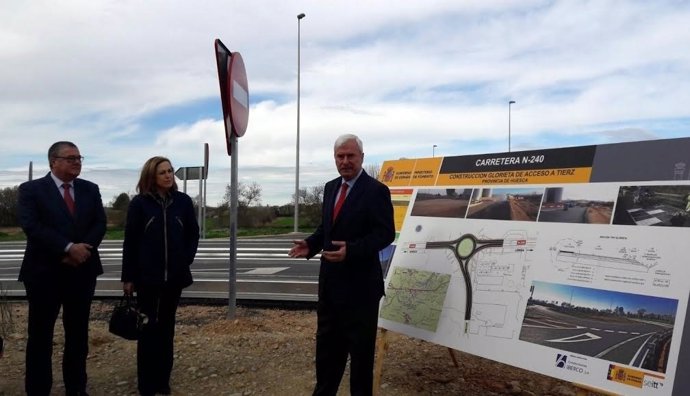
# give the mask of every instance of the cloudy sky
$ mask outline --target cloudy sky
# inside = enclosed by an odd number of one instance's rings
[[[250,103],[249,127],[238,145],[239,181],[258,182],[263,188],[262,204],[289,204],[295,184],[298,13],[307,14],[301,21],[301,62],[300,187],[316,186],[336,176],[332,156],[332,143],[341,133],[356,133],[364,140],[365,163],[379,164],[388,159],[473,154],[508,151],[508,101],[515,100],[511,108],[511,147],[513,151],[687,136],[690,131],[690,3],[683,1],[432,1],[251,1],[91,0],[33,1],[3,0],[0,15],[0,187],[12,187],[27,179],[29,163],[33,160],[35,177],[47,172],[46,150],[56,139],[77,142],[85,159],[82,176],[100,184],[105,203],[121,192],[133,193],[141,164],[152,155],[168,155],[176,167],[202,165],[204,142],[211,146],[207,201],[210,206],[219,202],[230,179],[230,160],[226,150],[213,43],[219,37],[231,51],[241,52],[248,74]],[[198,181],[187,187],[191,195],[198,194]]]

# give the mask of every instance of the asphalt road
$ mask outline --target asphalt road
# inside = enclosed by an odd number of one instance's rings
[[[470,210],[472,213],[467,216],[468,218],[491,219],[500,219],[509,220],[512,218],[511,213],[510,203],[507,201],[500,201],[487,204],[482,204],[479,209]]]
[[[239,238],[237,244],[237,299],[301,301],[316,301],[319,264],[318,256],[310,260],[289,258],[287,254],[293,239],[302,239],[304,235],[288,235],[248,238]],[[228,298],[229,293],[228,286],[229,251],[230,245],[229,239],[201,240],[192,269],[195,283],[184,291],[183,297],[218,298]],[[97,296],[115,296],[121,293],[120,277],[122,254],[122,241],[104,241],[99,248],[105,273],[98,278]],[[24,286],[16,281],[23,256],[25,242],[1,242],[0,247],[0,282],[8,295],[24,296]]]
[[[554,311],[546,307],[535,305],[528,308],[523,324],[520,336],[521,340],[620,363],[656,371],[664,371],[665,362],[659,360],[659,356],[664,356],[662,352],[667,347],[672,329],[671,325],[664,325],[657,323],[621,319],[615,320],[609,317],[576,316]]]
[[[539,215],[539,222],[552,222],[575,223],[587,223],[586,214],[587,208],[585,207],[574,206],[565,211],[561,208],[550,210],[542,209]]]

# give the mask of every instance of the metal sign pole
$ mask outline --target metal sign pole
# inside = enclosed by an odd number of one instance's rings
[[[228,319],[234,319],[236,311],[236,276],[237,234],[238,190],[238,138],[244,135],[247,125],[249,110],[249,98],[246,72],[243,60],[239,52],[232,53],[217,38],[214,43],[224,121],[227,148],[231,158],[231,170],[230,228],[229,276]]]
[[[202,233],[201,235],[202,239],[206,239],[206,220],[207,210],[206,199],[207,185],[207,181],[205,177],[203,180],[203,205],[202,224],[202,228],[201,226]]]
[[[204,142],[204,161],[202,177],[203,179],[203,191],[204,189],[203,198],[203,205],[202,228],[202,238],[206,239],[206,219],[207,203],[206,199],[207,193],[207,181],[209,166],[209,144]]]
[[[203,210],[203,171],[202,167],[198,167],[199,175],[199,184],[198,207],[198,224],[200,228],[200,235],[203,236],[202,229],[203,220],[202,216]]]
[[[183,168],[183,191],[186,195],[187,191],[187,167]]]
[[[237,253],[237,223],[238,201],[238,137],[233,133],[230,139],[231,151],[231,188],[230,211],[230,230],[229,274],[228,319],[234,319],[236,314],[236,293],[237,295],[236,284],[237,277],[236,275],[237,261],[236,257]]]

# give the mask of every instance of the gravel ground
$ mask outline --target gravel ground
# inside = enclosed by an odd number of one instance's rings
[[[236,318],[228,321],[226,306],[182,305],[179,310],[175,350],[175,364],[172,381],[173,395],[310,395],[314,384],[314,340],[316,317],[315,311],[302,309],[238,308]],[[380,395],[542,395],[565,396],[575,395],[578,389],[568,383],[464,353],[455,350],[458,366],[454,366],[448,348],[389,332],[389,345],[383,364]],[[90,395],[136,395],[136,344],[111,335],[107,330],[107,321],[114,302],[98,301],[93,303],[88,366]],[[11,307],[15,330],[6,338],[6,353],[0,360],[0,395],[23,395],[23,380],[27,308],[25,302],[12,302]],[[61,323],[58,319],[55,338],[53,395],[64,395],[60,365],[63,342]],[[338,395],[349,395],[347,373]]]

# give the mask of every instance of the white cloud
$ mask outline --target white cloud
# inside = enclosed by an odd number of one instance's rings
[[[168,155],[176,166],[196,166],[202,162],[203,143],[211,145],[209,202],[213,204],[229,180],[229,165],[220,108],[213,40],[220,37],[231,50],[240,50],[247,68],[251,105],[248,133],[240,139],[239,170],[242,181],[258,181],[264,189],[264,203],[287,203],[294,191],[296,129],[297,13],[308,14],[301,22],[300,186],[317,185],[335,176],[331,144],[340,133],[355,132],[365,141],[366,162],[381,163],[384,159],[430,156],[433,143],[439,156],[507,150],[507,100],[516,100],[511,117],[512,145],[518,149],[612,142],[632,139],[686,136],[690,111],[690,53],[685,50],[690,39],[690,4],[674,1],[532,1],[518,2],[496,1],[330,1],[262,2],[222,1],[41,1],[4,4],[0,12],[0,108],[0,169],[16,176],[0,176],[0,188],[24,180],[29,160],[42,165],[49,144],[62,138],[76,142],[86,157],[84,177],[93,175],[110,195],[133,190],[139,167],[150,155]],[[209,103],[203,116],[190,111],[199,103]]]

